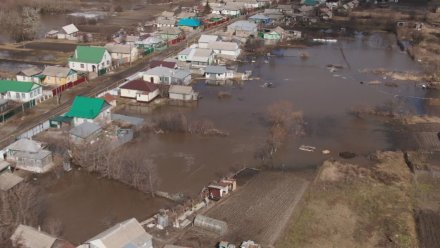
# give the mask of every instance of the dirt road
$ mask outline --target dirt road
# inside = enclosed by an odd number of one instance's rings
[[[161,52],[150,57],[145,58],[136,64],[121,71],[116,73],[106,75],[90,81],[88,83],[80,85],[70,90],[62,96],[62,103],[54,107],[47,108],[51,104],[45,102],[31,110],[40,114],[36,115],[30,115],[26,114],[18,120],[7,122],[1,126],[0,137],[0,149],[4,148],[15,140],[17,136],[28,130],[41,124],[53,117],[61,114],[67,111],[71,104],[75,96],[79,95],[93,97],[104,91],[114,88],[124,82],[124,79],[138,72],[145,70],[149,66],[149,62],[153,59],[163,59],[176,54],[183,49],[189,44],[196,41],[203,34],[209,34],[221,29],[231,22],[227,22],[215,28],[206,31],[194,33],[188,36],[186,40]],[[55,101],[55,99],[51,99],[49,101]]]

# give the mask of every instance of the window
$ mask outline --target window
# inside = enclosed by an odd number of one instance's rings
[[[20,99],[20,94],[18,93],[16,93],[16,99]]]
[[[108,59],[107,61],[107,65],[110,65],[110,61]]]
[[[105,65],[104,61],[103,63],[102,61],[101,66],[104,67]]]
[[[30,94],[31,99],[32,98],[34,94],[33,90]]]
[[[84,64],[80,64],[80,68],[82,68],[83,69],[85,65]]]
[[[22,93],[21,96],[24,100],[26,97],[25,93]]]

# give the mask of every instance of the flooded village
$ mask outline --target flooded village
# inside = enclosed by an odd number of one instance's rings
[[[440,2],[435,0],[294,0],[290,1],[254,0],[175,0],[170,2],[150,0],[66,0],[14,1],[4,0],[0,5],[0,247],[68,247],[91,248],[136,247],[142,248],[211,247],[225,248],[290,247],[440,247],[440,213],[439,172],[440,130],[439,104],[440,66]]]

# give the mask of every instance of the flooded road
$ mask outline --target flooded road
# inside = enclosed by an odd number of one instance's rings
[[[258,58],[255,63],[240,66],[239,71],[252,70],[254,76],[261,79],[245,82],[244,87],[226,86],[209,86],[202,82],[197,83],[194,87],[203,97],[195,107],[166,106],[158,108],[150,114],[144,115],[147,119],[154,119],[161,114],[172,112],[181,112],[186,114],[190,120],[208,119],[215,123],[216,127],[231,134],[227,137],[203,137],[180,134],[170,134],[158,135],[151,133],[142,134],[133,145],[142,147],[157,164],[161,175],[160,190],[185,193],[195,195],[207,183],[244,166],[256,166],[260,163],[254,158],[255,151],[264,144],[268,131],[264,118],[267,107],[273,103],[282,100],[291,101],[297,110],[303,112],[305,118],[307,134],[301,137],[290,136],[288,142],[276,155],[273,165],[294,169],[319,166],[322,161],[343,151],[349,151],[358,154],[367,154],[376,150],[397,148],[392,138],[392,129],[381,121],[356,117],[348,113],[354,106],[387,106],[399,103],[405,111],[424,112],[424,101],[413,97],[422,97],[426,91],[414,86],[413,82],[396,82],[399,87],[386,87],[383,83],[378,85],[359,83],[375,80],[383,82],[395,82],[369,73],[361,73],[360,70],[381,68],[400,71],[406,70],[417,71],[422,69],[404,53],[400,52],[393,37],[386,34],[376,34],[372,36],[363,36],[333,44],[316,46],[303,50],[290,49],[281,51],[284,57],[272,57],[265,64],[265,57]],[[316,152],[305,152],[297,149],[303,144],[317,147]],[[233,96],[229,99],[217,99],[218,91],[229,91]],[[328,64],[343,64],[344,69],[332,72],[327,68]],[[307,60],[300,59],[299,53],[306,52],[310,55]],[[274,88],[260,87],[266,82],[273,82]],[[331,155],[324,155],[320,152],[325,149],[331,150]]]
[[[63,223],[62,237],[75,244],[79,244],[89,239],[118,222],[134,217],[141,221],[145,220],[153,215],[161,208],[167,208],[175,204],[162,198],[153,198],[149,195],[144,194],[115,181],[104,179],[100,179],[96,176],[82,171],[73,170],[64,175],[52,185],[47,188],[47,202],[46,215],[59,220]]]

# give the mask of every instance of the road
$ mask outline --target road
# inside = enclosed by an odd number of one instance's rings
[[[203,34],[208,34],[220,30],[237,18],[213,28],[205,31],[192,33],[183,41],[178,44],[174,45],[159,53],[154,54],[141,62],[116,73],[106,75],[95,79],[71,89],[62,96],[64,102],[44,113],[37,116],[25,116],[17,123],[5,123],[4,127],[8,126],[12,131],[0,134],[0,149],[2,149],[14,142],[17,137],[26,131],[31,129],[45,122],[51,118],[64,113],[67,112],[73,101],[74,97],[79,95],[84,96],[94,97],[103,92],[116,87],[125,81],[124,79],[136,73],[143,71],[147,69],[151,60],[156,59],[163,59],[175,55],[189,44],[195,42]],[[37,105],[33,110],[38,109],[40,105]],[[244,16],[238,19],[246,18]]]

